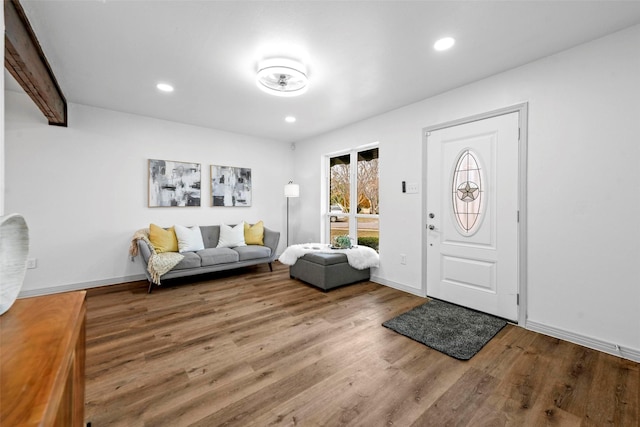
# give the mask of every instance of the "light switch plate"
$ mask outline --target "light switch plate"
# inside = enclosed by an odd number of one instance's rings
[[[406,189],[407,191],[405,192],[412,194],[418,193],[418,184],[416,183],[407,183]]]

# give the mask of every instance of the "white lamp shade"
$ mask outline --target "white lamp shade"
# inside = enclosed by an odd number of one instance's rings
[[[290,183],[285,185],[284,190],[284,196],[288,198],[291,197],[299,197],[299,184]]]

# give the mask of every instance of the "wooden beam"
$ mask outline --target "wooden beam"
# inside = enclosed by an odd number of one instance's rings
[[[4,4],[5,28],[5,67],[32,99],[48,120],[50,125],[67,126],[67,107],[66,100],[57,82],[43,51],[21,5],[18,0],[5,0]]]

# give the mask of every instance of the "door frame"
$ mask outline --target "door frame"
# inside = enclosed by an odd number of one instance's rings
[[[518,226],[517,230],[518,248],[518,259],[517,263],[518,273],[518,325],[525,326],[527,317],[527,175],[528,131],[528,101],[510,106],[426,127],[422,131],[423,146],[422,173],[422,272],[422,293],[427,296],[427,226],[428,222],[426,189],[428,171],[426,167],[427,163],[427,137],[430,132],[517,112],[518,116],[519,136],[518,159]]]

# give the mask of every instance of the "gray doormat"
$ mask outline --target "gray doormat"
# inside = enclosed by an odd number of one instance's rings
[[[507,324],[505,320],[483,313],[438,300],[431,300],[426,303],[383,323],[385,327],[434,349],[460,360],[467,360],[472,357]]]

